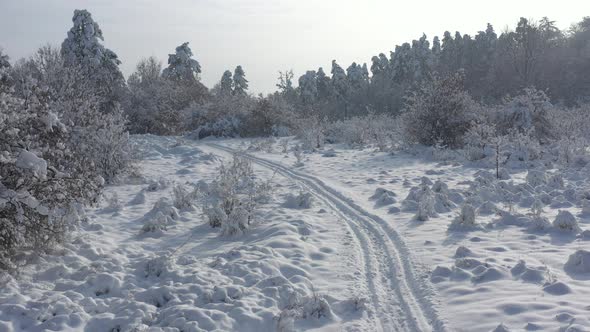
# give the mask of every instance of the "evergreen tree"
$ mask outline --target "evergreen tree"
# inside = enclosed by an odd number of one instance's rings
[[[332,60],[332,68],[331,72],[332,76],[331,80],[331,84],[336,94],[336,96],[344,110],[344,118],[348,118],[348,110],[347,99],[349,92],[349,86],[347,76],[345,71],[336,62],[336,60]]]
[[[113,111],[118,105],[124,94],[125,82],[122,74],[118,67],[121,62],[113,51],[104,47],[100,42],[104,40],[102,32],[97,22],[93,20],[91,14],[86,10],[75,10],[72,20],[74,25],[69,31],[67,37],[62,44],[61,51],[66,66],[75,66],[84,72],[85,77],[89,80],[97,93],[102,98],[101,109],[107,112]]]
[[[192,83],[199,80],[199,75],[201,72],[201,68],[199,62],[192,58],[193,54],[192,51],[188,45],[190,43],[186,42],[175,48],[175,54],[169,54],[168,61],[168,66],[162,73],[163,77],[178,82],[185,82]]]
[[[227,70],[223,73],[220,83],[219,90],[222,95],[231,95],[233,91],[233,82],[232,75],[231,71]]]
[[[234,84],[234,94],[237,95],[245,95],[247,94],[248,86],[248,81],[245,77],[245,73],[240,64],[235,68],[233,80]]]

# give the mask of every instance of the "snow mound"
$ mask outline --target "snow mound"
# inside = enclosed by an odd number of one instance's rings
[[[158,180],[154,180],[150,181],[146,189],[147,191],[152,192],[163,190],[167,188],[171,185],[170,181],[164,178],[159,178]]]
[[[456,250],[454,257],[457,258],[463,258],[471,256],[474,256],[474,253],[468,248],[464,246],[459,246]]]
[[[135,197],[130,201],[129,201],[128,205],[140,205],[145,204],[146,200],[145,189],[143,189],[135,195]]]
[[[396,202],[396,194],[393,192],[389,190],[382,188],[377,188],[373,196],[371,196],[371,199],[376,201],[375,202],[376,206],[378,207],[395,204]]]
[[[512,276],[526,282],[541,284],[545,283],[546,277],[548,273],[547,268],[543,266],[539,267],[529,267],[524,260],[520,260],[510,271],[511,271]]]
[[[590,274],[590,251],[586,250],[577,250],[576,252],[570,255],[567,261],[564,266],[564,269],[568,272],[574,274]]]
[[[545,285],[543,288],[543,291],[552,295],[560,296],[561,295],[565,295],[571,293],[571,290],[569,286],[562,282],[558,281],[553,283]]]

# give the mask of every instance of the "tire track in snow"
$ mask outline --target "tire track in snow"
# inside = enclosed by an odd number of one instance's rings
[[[318,178],[292,170],[284,165],[244,153],[244,155],[258,165],[274,170],[284,176],[292,179],[299,183],[315,196],[333,209],[349,226],[361,248],[367,286],[369,290],[373,309],[378,319],[377,328],[383,331],[446,331],[447,329],[430,300],[432,293],[425,276],[421,276],[416,273],[411,260],[410,251],[399,234],[384,220],[377,216],[366,211],[350,199],[345,197],[339,192],[328,186]],[[210,147],[229,153],[243,153],[239,151],[214,143],[206,143]]]

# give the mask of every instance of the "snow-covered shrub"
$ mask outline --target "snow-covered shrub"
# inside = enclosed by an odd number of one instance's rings
[[[378,188],[373,196],[374,197],[376,206],[383,206],[390,205],[396,203],[396,199],[395,197],[396,195],[392,192],[388,190],[386,190],[382,188]],[[381,189],[382,191],[378,190]]]
[[[545,143],[554,138],[555,138],[554,130],[548,116],[552,112],[553,106],[544,92],[533,88],[525,88],[523,94],[515,97],[507,101],[502,109],[498,112],[496,121],[498,129],[502,134],[508,134],[511,130],[515,130],[521,133],[531,133],[538,142]]]
[[[121,174],[128,170],[132,163],[125,123],[119,104],[124,81],[118,67],[118,61],[115,54],[100,44],[101,32],[87,11],[75,11],[73,20],[74,25],[60,50],[44,46],[31,58],[20,62],[10,70],[10,78],[10,88],[2,87],[0,95],[0,219],[3,227],[0,236],[0,264],[4,268],[14,264],[11,260],[18,251],[33,249],[45,250],[65,240],[66,230],[72,227],[74,206],[96,202],[105,181],[112,182]]]
[[[477,105],[465,91],[463,86],[464,74],[458,73],[445,78],[434,77],[430,80],[426,80],[419,90],[408,96],[406,100],[404,119],[406,135],[410,141],[432,146],[441,141],[443,146],[455,148],[463,145],[463,137],[475,119]]]
[[[171,183],[170,181],[165,178],[161,177],[156,180],[150,180],[150,181],[147,186],[146,190],[150,192],[153,192],[163,190],[169,187]]]
[[[531,211],[534,217],[540,217],[543,212],[544,212],[543,209],[545,205],[543,203],[540,199],[535,199],[532,205],[531,206]]]
[[[435,207],[435,195],[429,187],[425,187],[424,191],[421,194],[417,201],[418,205],[417,208],[417,212],[415,218],[420,221],[425,221],[432,217],[436,216]]]
[[[320,148],[324,146],[325,141],[326,119],[323,119],[317,116],[310,116],[310,117],[299,120],[296,125],[297,131],[297,137],[301,140],[303,149],[308,150],[312,150]]]
[[[299,145],[298,145],[294,147],[293,152],[294,155],[296,159],[295,167],[300,167],[304,165],[303,158],[303,150],[301,146]]]
[[[553,227],[557,230],[563,232],[572,232],[577,233],[581,231],[577,219],[569,211],[565,210],[559,210],[558,214],[553,222]]]
[[[118,211],[122,209],[123,205],[116,192],[110,196],[106,198],[107,205],[106,209],[112,211]]]
[[[307,192],[300,191],[298,195],[294,195],[290,193],[287,196],[284,205],[285,207],[295,209],[307,209],[311,208],[313,198],[311,194]]]
[[[493,150],[493,140],[497,135],[495,126],[492,124],[484,122],[474,122],[467,131],[464,136],[463,140],[466,146],[465,152],[467,160],[479,160],[491,155]]]
[[[145,221],[141,229],[141,233],[154,233],[167,230],[168,219],[162,212],[157,212],[156,214],[145,220]]]
[[[285,153],[284,154],[288,153],[288,149],[290,141],[290,139],[288,138],[284,138],[279,141],[279,145],[281,148],[281,153]]]
[[[176,208],[181,209],[189,209],[193,207],[193,204],[196,200],[198,196],[198,192],[196,188],[193,188],[192,190],[181,184],[178,184],[173,187],[173,203]]]
[[[549,220],[547,218],[540,215],[533,215],[527,228],[531,231],[539,231],[543,232],[548,230],[551,228],[551,224]]]
[[[152,209],[144,215],[143,220],[144,224],[142,228],[142,233],[153,232],[165,231],[168,225],[174,222],[174,220],[178,219],[180,216],[177,210],[172,203],[168,198],[163,197],[158,200],[154,205]]]
[[[528,171],[526,178],[526,183],[530,185],[531,187],[535,187],[547,184],[547,177],[544,171],[542,170],[534,170],[532,169]]]
[[[549,177],[547,184],[550,188],[557,189],[563,189],[564,187],[564,180],[562,175],[558,173],[555,174]]]
[[[102,177],[84,156],[75,153],[76,145],[81,143],[74,140],[72,128],[62,123],[58,114],[39,100],[39,88],[31,80],[27,87],[28,100],[1,93],[0,100],[0,269],[13,268],[14,264],[13,258],[18,252],[29,249],[40,250],[47,249],[65,240],[67,230],[75,220],[70,217],[74,205],[96,202],[104,182]]]
[[[148,259],[145,264],[144,271],[144,275],[146,278],[151,277],[160,277],[164,273],[173,269],[174,258],[168,253],[161,254],[152,258]]]
[[[453,220],[448,229],[462,229],[475,227],[476,223],[475,219],[476,213],[475,208],[471,204],[465,203],[461,208],[460,214]]]
[[[300,319],[319,319],[323,318],[332,319],[334,315],[328,302],[324,296],[318,294],[314,291],[310,296],[301,296],[294,294],[290,300],[288,305],[281,311],[277,318],[277,330],[281,332],[289,332],[294,331],[294,321]]]
[[[211,227],[221,227],[223,235],[239,235],[244,233],[249,227],[254,217],[255,210],[260,202],[268,199],[270,185],[257,181],[254,174],[251,163],[248,159],[238,154],[234,154],[232,162],[228,165],[224,164],[220,165],[219,173],[216,180],[208,186],[208,190],[204,195],[204,212]]]
[[[328,125],[326,129],[326,137],[329,142],[334,143],[344,143],[351,147],[358,148],[362,148],[368,145],[374,145],[381,151],[387,151],[393,145],[393,138],[397,130],[399,130],[398,121],[392,117],[384,114],[380,115],[370,114],[360,117],[354,117],[350,119],[336,121]]]
[[[267,138],[256,139],[256,140],[251,141],[250,146],[248,146],[247,150],[250,151],[262,151],[268,153],[272,153],[273,149],[273,146],[275,142],[275,139],[271,137],[267,137]]]

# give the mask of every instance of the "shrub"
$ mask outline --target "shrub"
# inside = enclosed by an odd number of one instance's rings
[[[462,138],[469,128],[475,117],[477,105],[463,89],[464,76],[461,72],[442,79],[436,76],[426,82],[415,92],[407,96],[404,111],[404,121],[407,138],[411,141],[430,146],[440,143],[444,146],[454,148],[462,146],[463,142]]]
[[[569,211],[563,210],[559,210],[558,214],[553,222],[553,227],[557,230],[563,232],[573,232],[577,233],[581,231],[581,230],[575,217]]]
[[[474,207],[470,204],[465,204],[461,207],[461,211],[459,215],[455,220],[454,218],[452,225],[455,227],[471,227],[475,226],[475,211]]]
[[[244,157],[234,153],[232,163],[228,165],[224,164],[221,165],[217,179],[208,186],[208,190],[204,195],[204,212],[211,227],[221,227],[223,235],[241,235],[248,229],[251,223],[258,204],[268,198],[270,187],[267,183],[263,183],[256,181],[250,161]]]
[[[191,190],[186,188],[187,187],[181,184],[178,184],[173,187],[173,204],[176,208],[181,209],[191,209],[193,206],[193,202],[195,202],[198,196],[198,190],[195,188]]]
[[[313,199],[311,194],[306,192],[305,192],[300,191],[298,195],[288,194],[285,201],[284,206],[288,208],[295,209],[307,209],[311,208],[312,203]]]

